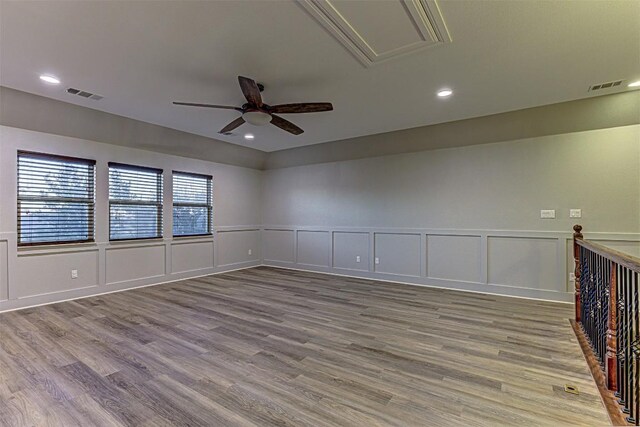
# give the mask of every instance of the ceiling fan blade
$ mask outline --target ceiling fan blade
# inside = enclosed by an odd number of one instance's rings
[[[270,111],[274,113],[282,114],[301,113],[310,113],[317,112],[332,111],[333,107],[331,103],[295,103],[291,104],[284,104],[272,106]]]
[[[254,105],[258,107],[262,107],[263,102],[261,96],[260,91],[256,82],[251,79],[246,77],[238,76],[239,83],[242,91],[245,97],[249,103]]]
[[[238,111],[242,111],[242,109],[238,107],[220,105],[208,104],[197,103],[177,102],[173,102],[174,105],[188,106],[203,107],[211,108],[226,109],[232,109]]]
[[[245,121],[242,116],[241,116],[230,123],[218,132],[222,134],[229,132],[230,132],[235,129],[241,125],[245,123]]]
[[[292,134],[297,135],[301,134],[305,131],[294,124],[276,115],[272,115],[271,125],[272,124]]]

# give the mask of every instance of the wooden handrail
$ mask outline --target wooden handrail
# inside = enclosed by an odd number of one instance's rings
[[[626,267],[633,271],[640,272],[640,259],[622,252],[615,250],[594,242],[582,239],[575,239],[576,244],[592,251],[618,264]]]

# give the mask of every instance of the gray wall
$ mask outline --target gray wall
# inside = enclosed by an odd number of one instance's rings
[[[584,225],[588,237],[640,256],[640,125],[623,125],[640,121],[640,92],[607,96],[476,119],[273,153],[264,153],[24,93],[1,88],[0,119],[0,132],[0,310],[8,309],[250,266],[265,264],[411,283],[568,301],[572,285],[567,279],[571,267],[570,226],[578,222]],[[108,241],[107,161],[117,161],[214,175],[214,237],[113,244]],[[97,159],[98,175],[96,244],[45,248],[16,248],[16,152],[18,148]],[[243,165],[252,169],[169,155],[173,153]],[[165,236],[171,236],[171,204],[165,203]],[[540,220],[540,209],[556,209],[557,219]],[[582,219],[567,218],[571,207],[583,209]],[[165,201],[171,200],[170,174],[165,175]],[[269,167],[314,163],[308,165],[260,171],[265,163]],[[151,141],[140,150],[126,146]],[[79,269],[79,278],[70,278],[70,269]]]
[[[20,307],[208,274],[261,264],[261,171],[245,168],[180,157],[4,126],[0,127],[0,311]],[[96,159],[96,242],[92,244],[78,244],[16,248],[16,159],[18,149]],[[108,161],[155,167],[164,169],[164,239],[145,241],[108,242]],[[171,173],[172,169],[213,175],[214,219],[214,236],[192,238],[172,238]],[[71,269],[78,269],[78,278],[71,279]]]
[[[567,300],[571,225],[581,222],[590,238],[615,241],[617,246],[631,252],[637,251],[640,227],[640,125],[627,126],[488,144],[295,167],[265,171],[263,181],[263,219],[265,231],[264,238],[265,262],[276,265],[459,288],[553,299]],[[556,209],[556,219],[540,219],[540,209]],[[571,208],[582,209],[582,219],[568,218]],[[306,234],[311,231],[315,233],[313,240]]]
[[[515,140],[631,125],[640,123],[640,90],[594,97],[480,117],[343,140],[284,150],[269,153],[265,161],[265,168],[270,169],[336,161],[360,159],[369,157],[387,155]]]
[[[184,132],[56,100],[0,86],[0,125],[8,126],[118,145],[138,148],[168,154],[207,160],[214,162],[261,169],[267,156],[264,152],[214,139]]]

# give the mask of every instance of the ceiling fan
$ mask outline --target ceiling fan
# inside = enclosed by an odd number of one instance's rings
[[[240,107],[197,103],[177,102],[172,103],[176,105],[190,106],[236,110],[242,114],[242,116],[234,120],[219,131],[222,134],[227,134],[246,122],[258,126],[264,125],[270,123],[294,135],[299,135],[305,132],[301,128],[275,114],[283,114],[306,113],[332,111],[333,107],[331,103],[303,103],[283,104],[272,106],[264,104],[260,92],[264,91],[264,86],[247,77],[238,76],[239,84],[247,102]]]

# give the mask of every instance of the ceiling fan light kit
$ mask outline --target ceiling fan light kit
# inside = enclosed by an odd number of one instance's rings
[[[232,131],[246,122],[255,126],[262,126],[270,123],[294,135],[302,134],[304,131],[294,124],[285,119],[274,114],[293,114],[332,111],[333,107],[331,103],[324,102],[318,103],[302,103],[284,104],[272,106],[264,104],[260,93],[265,87],[257,83],[252,79],[246,77],[238,76],[238,80],[242,91],[247,101],[242,107],[229,106],[210,104],[179,102],[172,102],[176,105],[189,106],[235,110],[243,114],[219,131],[220,134],[228,134]]]
[[[244,121],[252,125],[257,126],[262,126],[267,124],[271,122],[272,118],[270,114],[260,111],[248,111],[243,113],[242,117]]]

